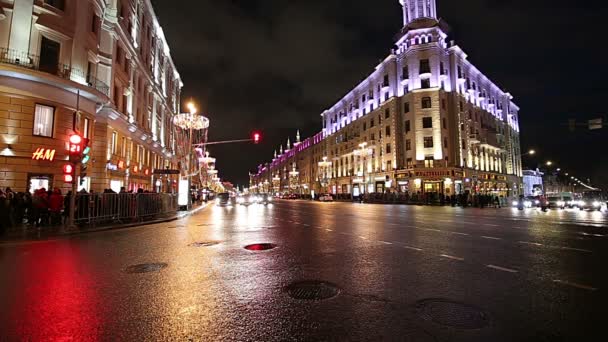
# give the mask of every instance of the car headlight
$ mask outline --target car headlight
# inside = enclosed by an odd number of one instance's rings
[[[215,202],[216,204],[220,204],[220,200],[218,199],[216,199]]]
[[[594,207],[598,207],[601,206],[601,202],[597,201],[595,201],[592,203]]]
[[[563,201],[557,201],[557,205],[560,206],[564,206],[565,204],[565,202]]]
[[[512,204],[514,206],[518,206],[519,204],[519,202],[517,201],[513,201]]]
[[[242,198],[238,198],[237,201],[237,203],[244,203],[244,199]]]
[[[526,207],[530,207],[532,206],[532,202],[530,201],[525,201],[524,204]]]
[[[272,202],[273,198],[270,196],[266,199],[270,202]]]
[[[586,206],[586,202],[584,201],[580,201],[579,204],[581,206]]]

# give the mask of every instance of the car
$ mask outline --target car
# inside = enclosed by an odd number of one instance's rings
[[[324,202],[333,202],[333,198],[332,195],[328,194],[324,194],[319,197],[319,201]]]
[[[270,194],[262,194],[257,196],[258,201],[256,202],[263,204],[267,204],[272,203],[273,199],[273,196]]]
[[[531,196],[523,198],[523,207],[526,208],[535,208],[539,207],[541,203],[539,198]],[[515,207],[519,207],[520,203],[518,202],[521,200],[517,199],[519,200],[514,200],[512,204],[514,208]]]
[[[606,200],[603,195],[600,191],[590,191],[583,193],[582,199],[578,202],[578,206],[580,210],[596,210],[601,211],[606,204]]]
[[[549,208],[555,208],[564,209],[566,206],[566,201],[560,196],[549,196],[547,199]]]
[[[229,193],[219,193],[216,197],[216,205],[221,207],[226,206],[231,206],[233,203],[231,197]]]
[[[254,195],[241,195],[243,196],[238,196],[236,200],[237,204],[242,205],[250,205],[255,203],[255,200]]]

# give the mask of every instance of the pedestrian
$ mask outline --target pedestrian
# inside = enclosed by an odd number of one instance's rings
[[[63,197],[59,188],[55,188],[49,198],[49,204],[50,222],[52,226],[57,225],[61,223],[61,215],[63,208]]]

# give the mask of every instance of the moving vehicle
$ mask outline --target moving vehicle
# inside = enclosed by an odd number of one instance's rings
[[[333,198],[332,195],[328,194],[324,194],[319,197],[319,201],[324,202],[333,202]]]
[[[522,199],[520,199],[513,201],[513,207],[517,207],[521,209],[526,208],[535,208],[539,207],[541,203],[538,197],[529,196]]]
[[[564,209],[566,206],[566,202],[563,197],[559,196],[552,195],[547,198],[549,208],[555,208]]]
[[[578,206],[580,210],[596,210],[601,211],[604,206],[606,206],[606,199],[603,195],[601,191],[589,191],[584,193],[583,194],[582,199],[579,201]]]
[[[229,193],[221,193],[216,196],[216,205],[221,206],[230,206],[232,205],[232,201]]]
[[[273,196],[270,194],[261,194],[257,196],[257,202],[263,204],[267,204],[272,203],[273,199]]]
[[[236,200],[237,204],[243,205],[247,205],[247,206],[255,203],[255,199],[253,195],[241,195],[243,196],[238,196]]]

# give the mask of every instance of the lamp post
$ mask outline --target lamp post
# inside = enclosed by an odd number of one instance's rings
[[[318,164],[321,171],[322,169],[323,176],[321,179],[321,186],[323,187],[327,187],[328,185],[327,173],[327,169],[333,164],[327,160],[329,158],[326,156],[324,156],[322,161],[318,162]]]
[[[197,115],[197,107],[191,102],[187,103],[188,112],[175,115],[173,119],[174,125],[180,128],[185,132],[188,132],[188,144],[183,152],[186,154],[187,158],[187,175],[186,175],[188,183],[188,206],[192,205],[191,195],[192,177],[193,173],[192,166],[193,152],[197,152],[193,147],[194,131],[206,131],[209,127],[209,120],[205,117],[201,115]],[[204,134],[203,140],[206,140],[206,134]],[[206,141],[202,142],[206,144]]]

